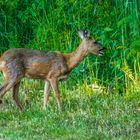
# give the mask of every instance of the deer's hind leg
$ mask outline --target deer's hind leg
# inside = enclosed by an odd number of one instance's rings
[[[4,85],[0,88],[0,98],[2,98],[8,90],[9,90],[16,85],[19,81],[19,77],[13,77],[15,78],[8,80],[10,81],[6,81]]]
[[[0,88],[0,99],[3,97],[6,92],[7,90],[8,92],[8,88],[9,86],[7,85],[10,85],[10,73],[8,68],[4,68],[3,71],[4,78],[5,82],[4,83]]]
[[[9,83],[5,82],[0,88],[0,95],[2,90],[3,91],[7,85]],[[1,94],[0,99],[0,105],[2,102],[1,96],[2,96]]]
[[[23,107],[19,99],[18,94],[19,90],[20,82],[16,83],[13,87],[13,99],[15,102],[17,106],[18,106],[21,111],[23,110]]]
[[[16,65],[18,64],[16,63],[13,62],[13,63],[4,69],[3,71],[5,79],[5,83],[4,83],[2,87],[1,85],[0,92],[0,99],[5,95],[8,90],[10,90],[13,86],[13,94],[16,94],[12,96],[14,97],[13,98],[16,100],[16,104],[18,102],[20,104],[18,100],[17,93],[18,95],[18,87],[17,85],[20,81],[23,76],[23,72],[21,68],[20,70],[20,66]]]

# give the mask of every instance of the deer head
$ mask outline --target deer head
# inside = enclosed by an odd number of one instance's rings
[[[98,55],[103,55],[105,47],[103,45],[96,41],[96,39],[90,36],[90,32],[87,30],[78,30],[78,33],[81,39],[83,40],[82,43],[86,49],[87,49],[88,53],[92,53]]]

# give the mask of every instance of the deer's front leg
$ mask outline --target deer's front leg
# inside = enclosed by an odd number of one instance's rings
[[[44,88],[44,103],[43,108],[45,111],[46,108],[46,104],[47,106],[49,96],[50,88],[50,82],[46,80]]]
[[[61,111],[62,109],[61,104],[61,100],[58,87],[58,80],[56,79],[51,79],[50,82],[55,94],[57,101],[59,110]]]

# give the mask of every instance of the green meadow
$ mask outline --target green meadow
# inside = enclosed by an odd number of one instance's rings
[[[39,140],[45,140],[140,140],[140,0],[108,0],[104,1],[100,0],[85,0],[87,1],[70,0],[0,0],[0,55],[10,48],[30,48],[48,51],[60,51],[65,53],[69,53],[75,50],[79,45],[81,41],[77,33],[77,29],[86,29],[90,30],[92,36],[96,38],[99,42],[105,46],[106,50],[103,56],[96,56],[91,54],[85,59],[72,71],[67,80],[59,83],[63,106],[63,111],[59,112],[53,91],[51,91],[48,107],[44,112],[43,107],[43,97],[44,81],[24,78],[21,83],[20,90],[20,98],[25,107],[24,112],[19,111],[12,98],[12,92],[8,91],[3,98],[3,102],[0,106],[0,140]],[[0,85],[2,85],[4,80],[2,74],[0,74]]]

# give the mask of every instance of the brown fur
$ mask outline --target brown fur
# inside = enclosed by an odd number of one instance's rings
[[[80,30],[78,33],[83,40],[77,49],[73,52],[68,54],[64,54],[60,52],[52,52],[35,50],[22,48],[10,49],[3,54],[0,59],[0,69],[3,73],[5,78],[5,83],[0,88],[0,98],[11,88],[13,88],[13,98],[15,101],[18,107],[22,110],[23,108],[20,101],[19,102],[18,93],[21,78],[26,77],[24,76],[34,79],[42,79],[46,81],[45,87],[44,90],[44,108],[45,108],[48,101],[50,87],[52,87],[56,96],[56,97],[58,104],[59,110],[61,110],[61,102],[58,85],[58,81],[63,79],[65,80],[72,69],[76,66],[90,53],[100,54],[103,50],[103,46],[100,44],[96,42],[94,38],[89,37],[89,33],[88,35],[87,32]]]

